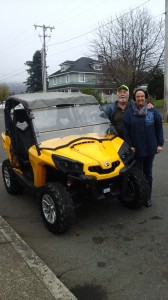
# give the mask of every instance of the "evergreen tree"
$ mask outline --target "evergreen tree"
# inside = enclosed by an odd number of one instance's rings
[[[164,95],[164,74],[162,69],[161,68],[157,68],[152,71],[151,70],[151,74],[147,82],[148,84],[148,90],[149,94],[153,96],[154,98],[159,99],[163,99]]]
[[[25,66],[26,64],[29,68],[27,71],[29,75],[26,82],[24,83],[28,86],[27,87],[26,91],[31,93],[35,92],[42,91],[42,66],[41,55],[41,51],[37,50],[34,54],[33,56],[33,60],[31,61],[26,61]]]
[[[101,105],[101,97],[98,91],[92,88],[81,88],[80,91],[81,93],[94,96],[98,101]]]

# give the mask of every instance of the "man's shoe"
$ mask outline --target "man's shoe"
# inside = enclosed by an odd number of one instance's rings
[[[149,208],[150,207],[152,206],[152,201],[150,200],[148,200],[145,205],[145,207]]]

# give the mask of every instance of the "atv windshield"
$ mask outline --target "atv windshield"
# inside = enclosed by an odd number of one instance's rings
[[[55,106],[39,109],[33,110],[34,115],[34,119],[33,121],[38,140],[40,142],[50,139],[56,138],[60,138],[71,135],[78,135],[83,136],[87,134],[94,133],[100,133],[101,137],[106,136],[110,126],[110,122],[107,116],[100,105],[84,105],[62,106]]]

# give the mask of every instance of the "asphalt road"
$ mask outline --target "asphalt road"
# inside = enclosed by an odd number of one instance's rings
[[[30,195],[25,193],[21,195],[13,196],[7,194],[2,181],[2,176],[0,176],[0,213],[9,224],[49,267],[56,275],[72,292],[79,300],[168,300],[168,251],[167,251],[168,239],[167,234],[168,230],[168,125],[164,124],[165,144],[163,152],[155,157],[153,174],[154,176],[153,189],[153,206],[150,208],[143,208],[139,210],[130,210],[122,207],[117,198],[109,202],[100,202],[96,204],[89,204],[81,208],[77,212],[75,223],[69,231],[63,235],[58,236],[51,233],[46,229],[43,223],[39,212],[37,199]],[[2,143],[0,140],[0,169],[3,159],[6,159],[6,154],[2,147]],[[0,127],[2,132],[4,126],[2,113],[0,110]]]

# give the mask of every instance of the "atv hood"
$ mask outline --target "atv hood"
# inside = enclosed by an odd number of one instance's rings
[[[59,155],[73,160],[79,161],[84,164],[91,165],[99,165],[103,168],[110,168],[111,164],[116,161],[122,162],[118,154],[119,149],[124,141],[118,137],[110,135],[101,137],[100,134],[93,134],[91,135],[88,134],[84,136],[75,135],[62,138],[52,139],[41,143],[40,147],[43,153],[48,151],[53,154]]]

